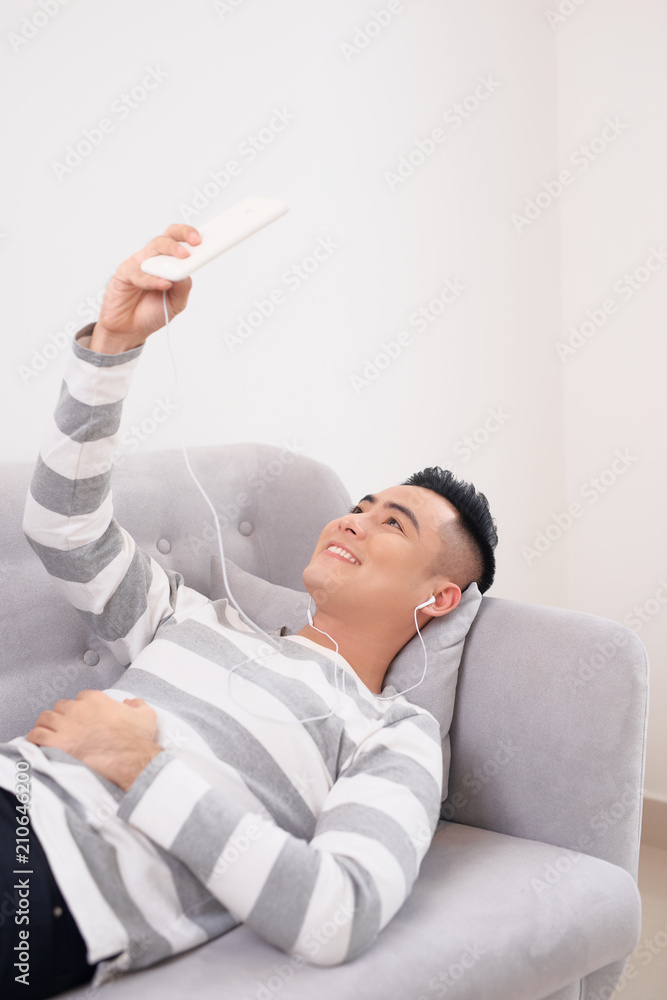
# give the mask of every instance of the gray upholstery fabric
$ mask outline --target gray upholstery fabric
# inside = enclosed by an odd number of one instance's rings
[[[582,987],[581,980],[578,982],[567,986],[551,994],[542,1000],[580,1000]]]
[[[446,819],[587,852],[626,868],[636,879],[642,799],[648,696],[648,667],[645,647],[634,632],[620,624],[588,614],[485,596],[464,648],[451,733],[453,753],[449,795],[441,814]],[[586,681],[580,677],[582,659],[587,665],[605,644],[610,654]],[[615,646],[613,638],[624,638],[624,646]]]
[[[531,891],[530,878],[540,877],[546,865],[556,863],[559,849],[453,823],[443,823],[436,833],[413,893],[370,950],[351,963],[329,969],[290,965],[289,957],[266,944],[244,926],[178,959],[114,985],[108,991],[113,1000],[128,1000],[148,994],[168,999],[195,996],[200,1000],[217,1000],[221,997],[301,1000],[434,1000],[439,997],[475,1000],[537,1000],[568,988],[564,996],[579,997],[579,979],[593,964],[605,964],[615,953],[632,951],[638,937],[639,899],[633,878],[623,870],[594,858],[582,857],[577,878],[555,885],[546,905]],[[84,990],[71,994],[83,1000]]]
[[[468,633],[460,666],[452,724],[449,793],[442,812],[445,819],[425,860],[413,894],[372,948],[355,962],[332,970],[305,966],[281,983],[279,971],[290,972],[289,958],[242,927],[208,945],[104,988],[110,1000],[151,995],[173,1000],[190,997],[279,998],[436,998],[428,980],[459,964],[464,949],[477,935],[487,950],[445,994],[457,1000],[575,1000],[606,1000],[640,934],[639,894],[636,887],[645,750],[648,674],[645,647],[631,630],[596,616],[485,596]],[[62,599],[21,532],[22,514],[34,462],[0,468],[0,741],[27,732],[42,709],[87,687],[106,687],[123,673],[112,655]],[[303,590],[301,575],[324,523],[343,512],[352,501],[337,475],[322,464],[263,444],[239,444],[189,449],[190,463],[213,501],[223,529],[226,556],[249,573],[293,590]],[[219,550],[209,510],[188,474],[180,451],[125,456],[112,478],[116,515],[142,548],[165,567],[181,571],[187,584],[209,595],[211,556]],[[86,997],[85,988],[70,995]]]

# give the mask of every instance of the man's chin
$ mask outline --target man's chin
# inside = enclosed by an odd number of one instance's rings
[[[341,603],[341,597],[345,603],[348,599],[347,593],[350,589],[350,581],[344,567],[340,568],[335,566],[324,573],[321,567],[313,568],[309,565],[302,575],[305,587],[318,608],[325,610],[328,605]]]

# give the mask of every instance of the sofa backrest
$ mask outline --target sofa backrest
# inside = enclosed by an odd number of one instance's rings
[[[26,540],[22,530],[23,512],[35,463],[15,463],[0,467],[0,742],[28,732],[40,712],[62,697],[74,697],[80,689],[109,687],[122,673],[121,665],[62,596]],[[243,443],[188,448],[192,470],[210,497],[221,525],[225,555],[253,574],[294,589],[305,590],[301,575],[324,525],[349,507],[351,499],[338,476],[320,462],[278,447],[263,444]],[[144,550],[164,567],[182,572],[186,584],[209,596],[211,555],[219,551],[214,519],[208,505],[188,473],[181,450],[123,455],[112,471],[112,488],[115,517]]]
[[[648,697],[648,666],[644,646],[633,631],[615,622],[579,612],[485,596],[466,641],[458,681],[451,737],[452,762],[442,818],[590,853],[637,873]],[[23,511],[34,463],[5,465],[0,471],[0,742],[28,732],[40,711],[84,688],[106,688],[121,676],[122,667],[61,596],[22,534]],[[244,443],[188,449],[192,469],[211,498],[219,518],[227,557],[254,575],[303,591],[302,573],[324,524],[345,511],[352,501],[338,476],[322,463],[271,445]],[[125,455],[113,470],[112,486],[116,519],[159,564],[182,573],[188,585],[210,596],[211,555],[219,551],[211,511],[187,472],[180,450]],[[565,851],[562,867],[567,871],[576,864]]]
[[[450,736],[452,751],[448,797],[442,808],[442,818],[528,839],[562,846],[618,864],[637,877],[642,807],[648,703],[648,664],[645,646],[631,629],[614,621],[583,612],[485,596],[467,637],[460,668]],[[576,878],[576,860],[565,850],[557,879],[572,871]]]

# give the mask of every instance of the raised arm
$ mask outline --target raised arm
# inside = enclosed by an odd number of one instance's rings
[[[184,587],[181,574],[163,570],[155,560],[138,548],[130,535],[114,520],[110,480],[123,403],[146,339],[164,325],[163,290],[167,292],[169,319],[185,309],[192,283],[190,278],[175,283],[146,274],[139,267],[145,258],[162,253],[183,257],[190,253],[177,241],[200,242],[199,233],[189,225],[175,224],[121,264],[110,281],[101,306],[99,320],[79,332],[74,339],[54,417],[42,443],[26,503],[23,528],[28,541],[69,602],[78,610],[92,630],[109,645],[121,664],[128,665],[152,639],[161,620],[174,612],[176,601],[206,599]]]

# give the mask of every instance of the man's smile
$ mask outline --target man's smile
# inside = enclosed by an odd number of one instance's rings
[[[323,551],[331,555],[339,558],[356,565],[360,565],[360,561],[347,549],[339,545],[332,543],[325,549]]]

